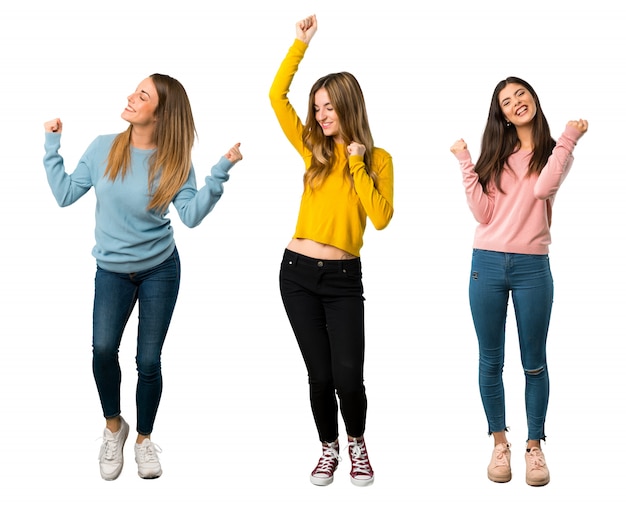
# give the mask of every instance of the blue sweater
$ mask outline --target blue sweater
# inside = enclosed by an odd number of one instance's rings
[[[123,180],[120,175],[114,182],[104,176],[108,154],[116,134],[98,136],[89,146],[72,174],[66,173],[63,159],[59,154],[61,134],[46,132],[45,137],[45,148],[44,165],[50,187],[59,205],[63,207],[74,203],[93,186],[97,200],[95,216],[95,244],[92,253],[100,267],[111,272],[130,273],[145,270],[160,264],[171,255],[175,247],[172,227],[166,211],[162,214],[146,209],[150,199],[148,188],[148,160],[154,150],[141,150],[131,147],[131,165]],[[205,181],[205,186],[198,190],[196,184],[195,173],[192,165],[189,177],[172,201],[183,223],[189,227],[195,227],[209,214],[223,193],[223,183],[229,179],[228,171],[234,164],[222,156]]]

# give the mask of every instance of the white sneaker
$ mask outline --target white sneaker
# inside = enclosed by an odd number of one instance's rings
[[[114,433],[107,428],[104,429],[103,438],[103,442],[100,449],[99,457],[100,471],[101,475],[104,480],[115,480],[121,473],[123,466],[123,448],[129,433],[129,426],[120,415],[121,423],[120,429]]]
[[[160,447],[147,438],[140,444],[135,443],[135,459],[138,465],[138,473],[141,478],[148,479],[158,478],[162,473],[161,465],[159,461],[158,454],[162,451]]]

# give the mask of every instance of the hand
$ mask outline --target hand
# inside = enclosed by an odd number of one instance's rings
[[[465,150],[467,150],[467,145],[464,139],[459,139],[451,146],[450,151],[455,155]]]
[[[582,134],[586,133],[586,132],[588,128],[588,124],[587,120],[580,119],[576,121],[574,120],[568,122],[567,125],[576,128]]]
[[[352,141],[347,147],[348,154],[351,156],[354,155],[358,155],[362,156],[365,154],[365,150],[366,150],[365,146],[359,143]]]
[[[243,157],[239,149],[241,143],[237,143],[224,155],[230,162],[235,163],[241,160],[242,160]]]
[[[307,44],[309,44],[315,33],[317,29],[317,21],[315,15],[311,15],[304,19],[297,22],[296,25],[296,38],[302,41]]]
[[[57,118],[52,120],[51,120],[44,123],[45,132],[56,133],[61,133],[62,131],[62,124],[61,119]]]

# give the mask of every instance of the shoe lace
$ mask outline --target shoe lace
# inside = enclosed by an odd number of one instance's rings
[[[158,462],[158,453],[162,452],[160,446],[154,443],[149,440],[145,440],[142,444],[138,446],[137,453],[138,458],[141,463],[147,463]]]
[[[502,444],[495,447],[495,455],[494,466],[508,466],[509,464],[508,460],[505,455],[509,448],[510,447],[507,445]]]
[[[372,473],[372,469],[370,465],[366,448],[363,440],[354,440],[349,442],[348,446],[352,463],[353,471],[355,473],[368,475]]]
[[[543,453],[539,448],[533,448],[528,452],[530,461],[529,462],[533,469],[536,469],[544,467],[546,465],[545,460]]]
[[[333,474],[336,464],[342,460],[337,450],[338,446],[334,443],[323,443],[323,452],[313,473]]]
[[[97,440],[102,440],[102,442],[99,454],[99,460],[114,460],[116,457],[119,443],[112,438],[102,437]]]

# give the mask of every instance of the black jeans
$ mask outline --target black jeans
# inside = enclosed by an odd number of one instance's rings
[[[367,404],[363,376],[364,352],[364,300],[360,259],[340,260],[318,260],[304,256],[289,250],[285,250],[280,272],[280,290],[284,306],[298,343],[308,372],[311,405],[320,440],[325,443],[335,441],[338,436],[338,413],[337,396],[347,432],[351,437],[360,437],[364,434]]]

